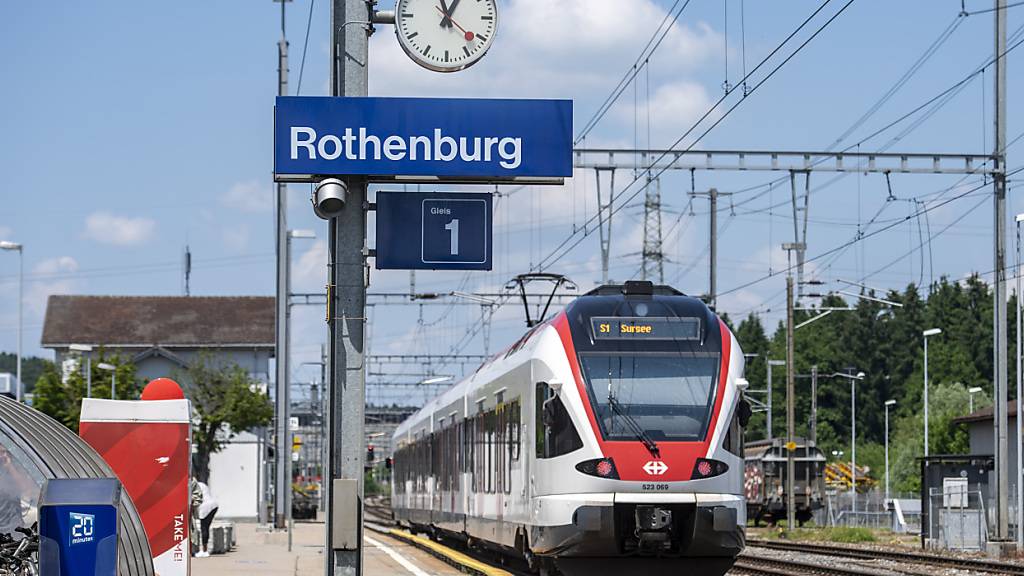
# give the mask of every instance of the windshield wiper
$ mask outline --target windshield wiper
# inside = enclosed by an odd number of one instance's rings
[[[633,417],[624,411],[613,395],[608,395],[608,402],[609,406],[614,413],[622,418],[631,429],[637,439],[641,441],[654,458],[660,458],[660,450],[655,442],[649,435],[636,421]]]

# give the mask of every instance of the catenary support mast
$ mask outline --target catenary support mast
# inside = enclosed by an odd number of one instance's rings
[[[329,278],[327,316],[330,332],[329,442],[328,479],[328,502],[326,575],[359,576],[362,572],[362,493],[364,426],[364,337],[366,325],[366,289],[368,269],[366,263],[366,178],[347,176],[348,195],[346,203],[339,215],[329,221]],[[331,96],[368,96],[368,39],[372,32],[370,3],[365,0],[332,0],[331,29]]]
[[[994,264],[995,276],[993,284],[994,312],[994,394],[995,426],[996,518],[997,539],[1005,541],[1008,537],[1008,506],[1009,484],[1007,389],[1007,313],[1005,256],[1006,250],[1006,184],[1005,167],[1006,119],[1006,0],[995,0],[994,18],[995,22],[995,97],[994,108],[995,138],[993,154],[998,171],[993,175],[994,209]]]
[[[279,182],[276,186],[276,249],[277,263],[276,286],[276,312],[275,357],[276,366],[275,385],[275,436],[274,526],[279,529],[285,528],[291,488],[289,471],[291,448],[289,424],[288,335],[288,296],[287,229],[287,184]],[[285,34],[285,0],[278,0],[281,5],[281,37],[278,43],[278,96],[288,96],[288,44]]]

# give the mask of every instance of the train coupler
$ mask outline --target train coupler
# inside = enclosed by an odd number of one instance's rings
[[[655,506],[637,506],[635,510],[635,520],[636,526],[635,533],[641,551],[649,553],[667,550],[672,547],[672,538],[671,529],[673,521],[672,510]]]

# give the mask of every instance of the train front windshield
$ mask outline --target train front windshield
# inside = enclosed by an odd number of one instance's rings
[[[638,426],[654,441],[702,441],[706,433],[713,405],[720,360],[717,354],[674,353],[670,354],[580,354],[580,360],[589,395],[605,440],[636,440]]]

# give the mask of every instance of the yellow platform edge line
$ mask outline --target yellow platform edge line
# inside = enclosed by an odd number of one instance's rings
[[[456,563],[460,567],[483,576],[513,576],[511,572],[485,564],[462,553],[435,542],[429,539],[414,535],[404,531],[395,529],[389,529],[386,534],[407,542],[417,547],[444,559]]]

